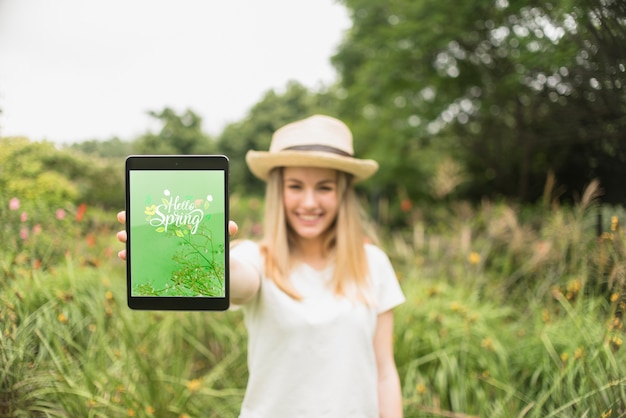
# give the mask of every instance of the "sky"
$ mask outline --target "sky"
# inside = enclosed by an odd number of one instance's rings
[[[314,90],[337,79],[329,61],[351,24],[345,7],[331,0],[0,0],[0,137],[23,136],[35,141],[45,140],[57,143],[71,143],[94,139],[105,140],[116,136],[124,140],[131,140],[149,130],[158,130],[158,122],[146,113],[169,107],[181,113],[188,108],[202,117],[204,132],[218,135],[225,125],[242,119],[270,88],[281,92],[289,80],[295,80]]]

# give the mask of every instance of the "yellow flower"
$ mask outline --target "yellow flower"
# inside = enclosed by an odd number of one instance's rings
[[[471,252],[468,256],[467,258],[468,262],[472,265],[476,265],[480,263],[481,259],[481,257],[479,253],[475,252]]]
[[[613,351],[615,352],[620,349],[621,345],[622,347],[623,342],[621,338],[617,336],[614,336],[610,338],[609,343],[610,346]]]
[[[574,355],[574,359],[580,359],[582,358],[584,354],[584,349],[581,347],[579,347],[575,350]]]
[[[60,313],[57,317],[58,321],[64,324],[68,322],[68,318],[67,317],[64,313]]]
[[[127,416],[131,417],[135,417],[136,415],[136,413],[134,409],[130,408],[128,408],[127,411]]]
[[[105,297],[107,301],[108,299],[109,301],[113,299],[113,293],[109,290],[108,289],[105,293]]]
[[[581,287],[581,283],[579,279],[575,279],[568,282],[567,289],[568,291],[575,292],[577,293],[580,289]]]
[[[567,287],[567,291],[566,298],[569,300],[576,298],[581,288],[581,282],[579,279],[575,279],[568,282]]]
[[[147,215],[151,216],[155,214],[156,212],[156,205],[152,205],[150,206],[146,206],[146,208],[144,212]]]
[[[424,384],[420,383],[416,385],[416,392],[419,394],[423,394],[427,392],[427,388]]]
[[[561,355],[561,359],[563,363],[566,363],[569,357],[568,353],[567,352],[563,352]]]
[[[608,418],[612,416],[612,409],[610,409],[606,411],[601,414],[601,418]]]
[[[193,379],[188,382],[186,386],[188,390],[192,392],[196,392],[200,387],[202,383],[200,379]]]
[[[609,327],[608,327],[610,331],[617,330],[621,330],[623,327],[623,323],[620,318],[616,317],[610,322]]]
[[[155,412],[155,408],[151,406],[146,406],[145,410],[148,415],[153,415]]]
[[[619,225],[619,221],[618,217],[614,215],[614,216],[611,217],[611,231],[615,231],[617,230]]]
[[[617,293],[612,293],[610,299],[611,302],[614,303],[619,299],[619,294]]]
[[[604,241],[613,241],[614,239],[614,234],[612,233],[607,232],[603,232],[601,235],[601,240]]]
[[[491,338],[489,337],[487,337],[483,339],[481,343],[481,347],[489,351],[493,351],[494,349],[493,343]]]

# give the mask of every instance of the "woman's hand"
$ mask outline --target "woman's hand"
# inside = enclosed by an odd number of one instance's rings
[[[238,225],[233,221],[231,220],[228,225],[229,235],[231,236],[235,235],[238,229]],[[122,230],[117,233],[117,238],[121,243],[126,243],[127,239],[127,234],[126,230]],[[117,219],[120,223],[125,224],[126,222],[126,215],[125,211],[120,211],[117,215]],[[118,252],[118,257],[123,260],[126,260],[126,251],[125,249]]]
[[[125,243],[126,243],[127,239],[127,235],[126,230],[122,230],[117,233],[117,238],[120,242]],[[126,216],[125,211],[120,211],[117,215],[117,219],[120,223],[125,224],[126,218]],[[126,260],[126,251],[125,249],[118,252],[118,257],[123,260]]]

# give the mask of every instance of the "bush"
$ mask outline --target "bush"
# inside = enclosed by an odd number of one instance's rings
[[[124,207],[124,163],[122,159],[109,161],[86,155],[70,150],[59,150],[50,142],[31,142],[24,138],[0,138],[0,185],[5,192],[5,196],[14,196],[26,201],[36,200],[50,206],[77,205],[81,203],[110,209]]]

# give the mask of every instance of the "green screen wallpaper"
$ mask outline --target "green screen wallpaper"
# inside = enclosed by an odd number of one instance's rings
[[[224,172],[220,170],[133,170],[129,172],[130,190],[130,220],[131,292],[133,296],[224,297],[225,245],[225,207]]]

